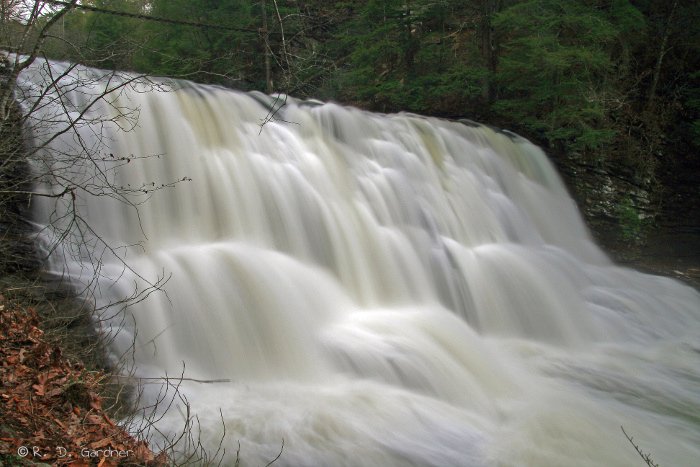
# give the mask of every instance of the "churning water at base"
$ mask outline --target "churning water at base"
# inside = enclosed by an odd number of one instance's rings
[[[677,282],[617,267],[591,242],[574,205],[542,151],[520,137],[483,127],[410,115],[379,115],[331,104],[289,102],[280,115],[285,121],[259,126],[271,102],[268,97],[182,83],[173,92],[122,92],[90,108],[85,116],[97,120],[53,141],[56,154],[47,163],[64,169],[84,185],[99,178],[100,171],[115,173],[114,186],[137,190],[192,179],[155,192],[137,210],[108,196],[91,196],[77,189],[77,211],[110,246],[141,245],[116,249],[112,256],[95,240],[91,255],[65,244],[51,257],[54,271],[69,274],[78,283],[91,279],[97,256],[103,259],[93,293],[98,306],[120,299],[164,274],[172,276],[163,289],[107,322],[122,327],[115,342],[115,356],[128,351],[133,340],[138,376],[184,375],[197,380],[231,380],[220,384],[184,380],[180,387],[199,419],[201,442],[215,451],[225,428],[226,465],[233,465],[239,440],[243,465],[266,465],[285,446],[277,466],[624,466],[643,462],[621,432],[621,425],[662,466],[696,466],[700,460],[700,293]],[[71,90],[64,104],[78,116],[103,83]],[[183,427],[183,411],[172,408],[157,425],[170,436]],[[116,130],[126,125],[115,109],[139,109],[138,125],[127,133]],[[78,164],[70,156],[99,147],[99,160]],[[56,204],[36,205],[36,215],[46,223]],[[30,93],[40,70],[25,74],[24,91]],[[99,76],[99,72],[82,69],[83,76]],[[121,265],[123,257],[138,275]]]

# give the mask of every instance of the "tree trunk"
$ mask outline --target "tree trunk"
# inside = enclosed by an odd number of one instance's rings
[[[501,0],[483,0],[481,16],[479,27],[480,31],[482,57],[486,70],[486,74],[482,81],[482,97],[484,101],[488,103],[493,100],[493,89],[492,76],[496,69],[497,60],[496,53],[495,37],[492,24],[493,17],[501,8]]]
[[[674,0],[664,26],[663,36],[659,47],[659,51],[654,69],[652,81],[649,92],[647,102],[647,108],[651,108],[655,99],[664,57],[667,52],[667,46],[670,34],[674,14],[678,4],[678,0]]]
[[[410,0],[405,0],[405,26],[406,42],[404,54],[404,61],[407,71],[411,72],[414,69],[415,57],[418,47],[417,41],[414,36],[413,29],[413,25],[411,19],[411,7]]]
[[[261,4],[263,25],[262,30],[264,46],[265,77],[266,85],[266,92],[270,95],[273,91],[273,86],[271,74],[271,54],[269,42],[269,36],[266,6],[266,0],[261,0]]]

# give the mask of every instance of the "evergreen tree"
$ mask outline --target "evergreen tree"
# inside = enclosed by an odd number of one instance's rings
[[[184,77],[203,82],[215,82],[245,88],[260,88],[259,81],[263,71],[259,61],[263,51],[259,37],[255,32],[261,25],[255,16],[252,2],[240,0],[152,0],[149,12],[151,16],[173,20],[189,21],[232,28],[228,30],[150,21],[145,24],[144,33],[148,38],[149,47],[135,60],[139,69],[162,75]]]
[[[593,3],[574,0],[526,0],[514,4],[497,15],[494,22],[501,49],[496,77],[500,96],[493,108],[503,119],[553,145],[580,151],[595,149],[611,141],[615,134],[608,121],[609,104],[615,91],[611,82],[614,69],[610,51],[611,45],[617,38],[618,32],[602,10]]]
[[[128,70],[134,68],[133,55],[139,52],[144,46],[140,32],[143,25],[142,21],[129,17],[86,11],[77,11],[69,16],[71,23],[82,19],[82,24],[70,24],[69,27],[84,27],[84,39],[86,46],[83,51],[83,60],[102,68]],[[116,12],[137,13],[145,13],[147,6],[147,0],[93,0],[89,5]]]

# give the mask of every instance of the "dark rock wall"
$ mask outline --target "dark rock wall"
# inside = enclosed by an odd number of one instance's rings
[[[26,160],[26,152],[25,139],[23,133],[21,111],[16,103],[12,103],[8,117],[0,121],[0,275],[34,271],[39,267],[39,263],[31,234],[32,230],[29,220],[30,198],[27,193],[31,188],[31,175],[29,166]]]

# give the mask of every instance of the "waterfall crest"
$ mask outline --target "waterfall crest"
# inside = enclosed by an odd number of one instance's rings
[[[262,466],[278,452],[281,438],[286,441],[278,465],[630,465],[638,460],[619,429],[623,424],[661,465],[690,465],[700,457],[700,293],[671,280],[617,267],[595,246],[555,170],[540,149],[519,136],[478,125],[403,114],[382,116],[330,103],[288,101],[275,120],[260,127],[273,98],[187,83],[170,83],[170,93],[148,88],[125,89],[87,109],[94,120],[52,141],[52,154],[34,163],[72,169],[76,186],[95,180],[108,168],[113,185],[146,193],[149,200],[137,206],[78,190],[75,206],[97,236],[115,247],[114,251],[70,254],[70,247],[57,248],[50,267],[79,283],[91,280],[99,256],[100,281],[90,289],[98,306],[112,303],[163,274],[171,275],[163,290],[102,323],[120,328],[113,351],[120,356],[133,344],[138,376],[180,375],[184,363],[189,379],[230,379],[221,385],[184,382],[181,387],[200,418],[203,442],[216,446],[225,421],[227,451],[233,456],[239,439],[244,462]],[[64,77],[95,76],[91,84],[66,93],[63,105],[79,116],[92,94],[109,86],[96,70],[78,69]],[[69,200],[35,202],[37,221],[44,224],[65,214]],[[173,409],[158,424],[164,433],[182,427],[181,415]],[[29,96],[41,80],[42,68],[24,73],[22,88]],[[100,159],[77,165],[72,156],[94,147]],[[49,104],[35,112],[39,120],[61,113]],[[131,126],[123,117],[124,108],[138,113]],[[49,134],[37,125],[33,133],[38,143]],[[107,307],[103,316],[112,316],[117,308]]]

